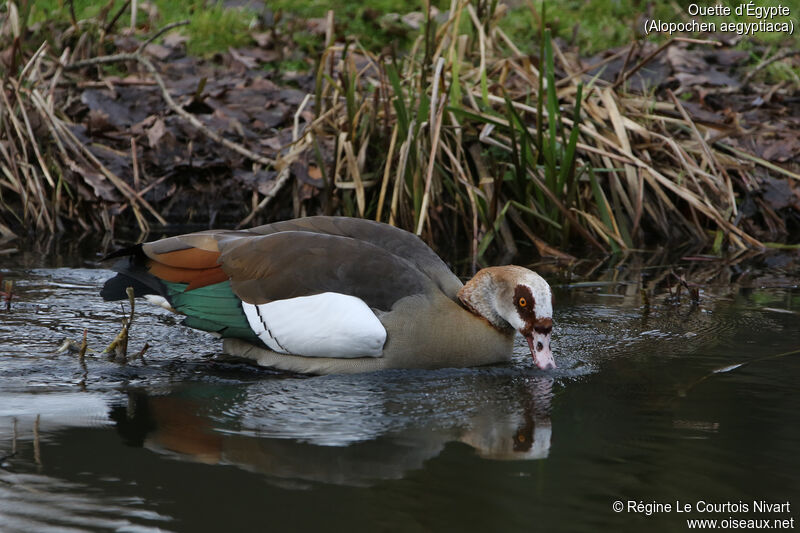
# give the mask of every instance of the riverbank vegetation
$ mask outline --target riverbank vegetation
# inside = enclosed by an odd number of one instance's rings
[[[393,14],[394,2],[370,10],[360,5],[318,13],[253,10],[190,2],[172,13],[158,2],[139,3],[116,1],[96,10],[92,3],[66,2],[47,10],[7,3],[0,28],[3,87],[0,103],[0,233],[116,230],[125,225],[146,232],[176,224],[247,226],[281,218],[322,213],[365,217],[402,226],[441,248],[451,242],[470,243],[459,251],[479,263],[485,255],[529,253],[565,258],[585,247],[606,253],[689,241],[709,251],[793,245],[800,228],[800,113],[796,53],[773,34],[762,43],[725,34],[642,38],[621,30],[605,51],[585,46],[596,25],[587,19],[571,26],[564,6],[548,6],[455,1],[419,12]],[[631,7],[627,19],[644,16]]]

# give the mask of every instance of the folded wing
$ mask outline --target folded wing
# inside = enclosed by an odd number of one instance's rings
[[[138,293],[157,293],[166,298],[175,310],[184,314],[188,326],[263,344],[279,353],[325,357],[379,357],[386,338],[386,332],[376,314],[390,310],[395,302],[405,297],[420,294],[443,293],[453,299],[461,284],[434,252],[413,235],[381,224],[328,217],[313,217],[242,231],[207,231],[159,240],[115,254],[130,256],[114,266],[120,273],[102,289],[105,299],[123,298],[126,284],[134,285]]]

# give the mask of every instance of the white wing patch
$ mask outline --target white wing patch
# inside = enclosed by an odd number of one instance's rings
[[[361,357],[381,357],[386,337],[386,330],[371,309],[360,298],[333,292],[328,292],[315,295],[285,299],[257,305],[241,302],[252,331],[272,350],[281,353],[312,357],[354,358]]]

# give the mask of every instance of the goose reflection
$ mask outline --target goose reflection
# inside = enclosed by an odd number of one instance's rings
[[[210,464],[232,465],[266,475],[271,481],[296,487],[312,482],[365,487],[380,480],[399,479],[438,455],[450,442],[470,445],[480,457],[495,460],[526,460],[547,458],[551,443],[550,415],[553,381],[548,378],[525,376],[483,375],[450,371],[433,378],[413,374],[405,377],[402,372],[381,377],[332,376],[267,380],[246,385],[212,386],[206,384],[182,387],[161,395],[130,391],[128,405],[112,408],[111,417],[128,443],[180,459]]]

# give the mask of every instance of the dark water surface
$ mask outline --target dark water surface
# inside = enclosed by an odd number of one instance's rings
[[[0,531],[506,531],[687,530],[686,518],[800,520],[800,298],[795,271],[780,266],[749,277],[747,264],[723,271],[739,277],[707,284],[699,270],[686,277],[704,285],[699,306],[692,306],[684,294],[680,305],[669,304],[657,284],[649,309],[643,307],[639,288],[659,278],[658,271],[601,265],[585,280],[550,277],[557,289],[553,350],[560,368],[552,372],[536,371],[521,340],[511,364],[485,368],[387,372],[349,376],[304,377],[277,373],[219,359],[220,343],[209,335],[179,326],[180,318],[143,303],[138,305],[129,351],[151,344],[144,360],[121,365],[90,353],[83,368],[74,353],[55,351],[65,338],[79,339],[86,327],[90,346],[102,350],[119,330],[120,305],[101,301],[97,290],[111,274],[92,261],[54,257],[43,260],[12,253],[0,256],[0,274],[16,283],[11,311],[0,310]],[[653,514],[628,510],[628,500],[672,504],[672,510]],[[761,501],[791,504],[779,512],[743,513]],[[740,504],[713,514],[697,510],[698,502]],[[690,513],[676,513],[675,500],[692,505]],[[611,509],[617,499],[626,503],[622,513]]]

